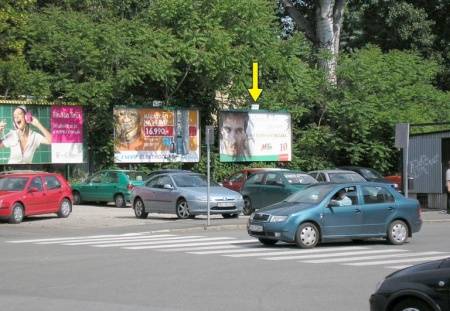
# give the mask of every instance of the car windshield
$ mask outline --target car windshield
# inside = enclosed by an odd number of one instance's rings
[[[28,178],[24,177],[2,177],[4,178],[0,178],[0,190],[5,191],[21,191],[24,189],[27,182]]]
[[[145,173],[144,172],[136,171],[127,171],[126,174],[128,176],[129,180],[142,181],[145,175]]]
[[[383,178],[381,174],[378,172],[372,169],[366,168],[362,169],[361,170],[362,175],[366,178]]]
[[[329,173],[329,178],[331,182],[338,182],[336,183],[343,182],[350,182],[365,181],[365,179],[360,175],[356,173],[344,173],[340,172],[338,173]]]
[[[303,190],[296,192],[284,200],[287,202],[298,203],[304,203],[313,204],[321,202],[334,186],[330,185],[321,185],[309,187]]]
[[[207,185],[207,177],[203,175],[197,174],[175,174],[173,175],[172,176],[174,181],[177,187],[206,187]],[[219,186],[218,184],[212,181],[211,180],[210,185],[211,186]]]
[[[317,181],[312,177],[306,174],[298,173],[284,173],[283,175],[287,180],[289,184],[297,185],[302,184],[308,184],[317,183]]]

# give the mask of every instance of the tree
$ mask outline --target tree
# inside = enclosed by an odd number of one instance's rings
[[[303,32],[307,38],[313,42],[314,46],[318,49],[319,55],[318,59],[319,67],[324,71],[329,82],[334,85],[337,83],[336,69],[339,52],[340,37],[344,16],[346,1],[344,0],[295,1],[291,0],[280,0],[283,6],[289,15],[294,21],[298,29]]]

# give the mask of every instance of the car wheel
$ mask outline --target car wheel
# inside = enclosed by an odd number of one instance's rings
[[[408,238],[409,231],[408,227],[404,221],[398,220],[394,220],[389,226],[389,228],[387,234],[387,239],[389,243],[396,245],[400,245],[406,242]]]
[[[239,218],[239,214],[229,214],[223,213],[222,216],[224,219],[235,218]]]
[[[428,304],[421,300],[413,298],[408,298],[403,300],[402,300],[396,304],[392,310],[395,311],[432,311]]]
[[[148,214],[149,213],[145,211],[145,207],[143,201],[139,198],[138,198],[134,201],[134,205],[133,206],[136,218],[144,219],[147,218]]]
[[[114,199],[116,207],[122,208],[126,206],[126,203],[123,195],[122,194],[118,194],[116,195],[115,195]]]
[[[278,241],[279,240],[275,240],[263,238],[260,238],[258,239],[262,244],[267,245],[273,245],[277,243]]]
[[[9,222],[12,223],[16,224],[21,223],[24,217],[24,209],[23,205],[19,203],[16,203],[13,205],[12,212],[9,218]]]
[[[296,244],[301,248],[311,248],[315,247],[318,243],[320,238],[320,234],[318,229],[316,225],[312,223],[308,222],[301,224],[298,229],[296,235]]]
[[[61,201],[60,207],[57,213],[58,217],[63,218],[67,218],[70,214],[72,210],[72,206],[70,200],[69,200],[65,198],[62,202]]]
[[[243,214],[248,216],[248,215],[252,214],[252,213],[254,210],[252,206],[251,201],[249,197],[244,197],[244,201]]]
[[[78,205],[82,203],[81,198],[81,196],[79,192],[78,191],[74,191],[73,194],[73,203],[74,205]]]
[[[183,200],[179,200],[176,205],[176,214],[178,218],[182,219],[186,219],[190,217],[189,209],[186,200],[182,199]]]

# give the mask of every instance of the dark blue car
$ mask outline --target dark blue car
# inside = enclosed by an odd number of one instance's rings
[[[387,184],[370,182],[355,183],[325,184],[315,184],[290,196],[283,201],[262,209],[252,214],[249,220],[247,228],[249,235],[257,237],[261,243],[269,245],[280,241],[295,243],[302,248],[311,248],[322,242],[347,238],[353,239],[378,238],[386,238],[390,243],[398,245],[405,243],[410,236],[421,229],[422,223],[420,208],[418,201],[404,197]]]

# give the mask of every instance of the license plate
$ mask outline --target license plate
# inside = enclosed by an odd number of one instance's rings
[[[218,202],[217,205],[219,207],[231,207],[235,205],[234,202]]]
[[[258,232],[262,232],[263,230],[263,226],[259,225],[250,225],[249,228],[250,231]]]

